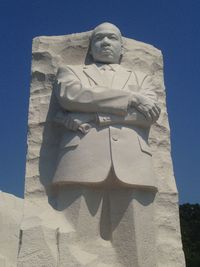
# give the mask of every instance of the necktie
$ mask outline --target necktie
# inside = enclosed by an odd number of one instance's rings
[[[107,87],[111,87],[112,83],[113,77],[114,72],[113,71],[109,65],[105,65],[103,66],[102,66],[100,71],[101,71],[102,78],[107,86]]]

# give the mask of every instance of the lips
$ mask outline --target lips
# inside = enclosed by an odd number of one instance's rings
[[[113,53],[112,49],[108,48],[109,47],[105,47],[100,50],[104,53]]]

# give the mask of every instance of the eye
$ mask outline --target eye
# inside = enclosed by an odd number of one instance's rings
[[[115,35],[111,35],[109,38],[113,40],[118,40],[118,37]]]
[[[102,36],[98,35],[96,36],[95,37],[95,41],[98,41],[102,39]]]

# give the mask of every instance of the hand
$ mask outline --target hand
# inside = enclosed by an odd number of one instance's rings
[[[73,131],[77,131],[80,125],[80,122],[78,120],[74,119],[73,119],[69,116],[67,116],[64,121],[64,126],[68,129]]]
[[[82,132],[83,134],[87,134],[90,130],[92,127],[90,124],[86,123],[82,124],[78,127],[78,130]]]
[[[138,94],[136,98],[134,95],[134,99],[132,103],[135,108],[145,116],[147,120],[152,122],[152,123],[156,121],[159,117],[161,109],[160,109],[158,105],[151,100],[150,100],[146,97],[139,95]]]
[[[73,131],[77,131],[81,123],[78,119],[75,119],[71,117],[69,113],[61,111],[58,111],[54,119],[55,122],[62,125],[68,129]]]

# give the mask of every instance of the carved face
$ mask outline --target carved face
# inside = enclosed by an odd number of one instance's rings
[[[104,23],[99,26],[93,31],[91,43],[91,51],[94,61],[104,63],[119,63],[120,58],[122,53],[122,41],[121,34],[119,30],[116,26],[109,23]]]

